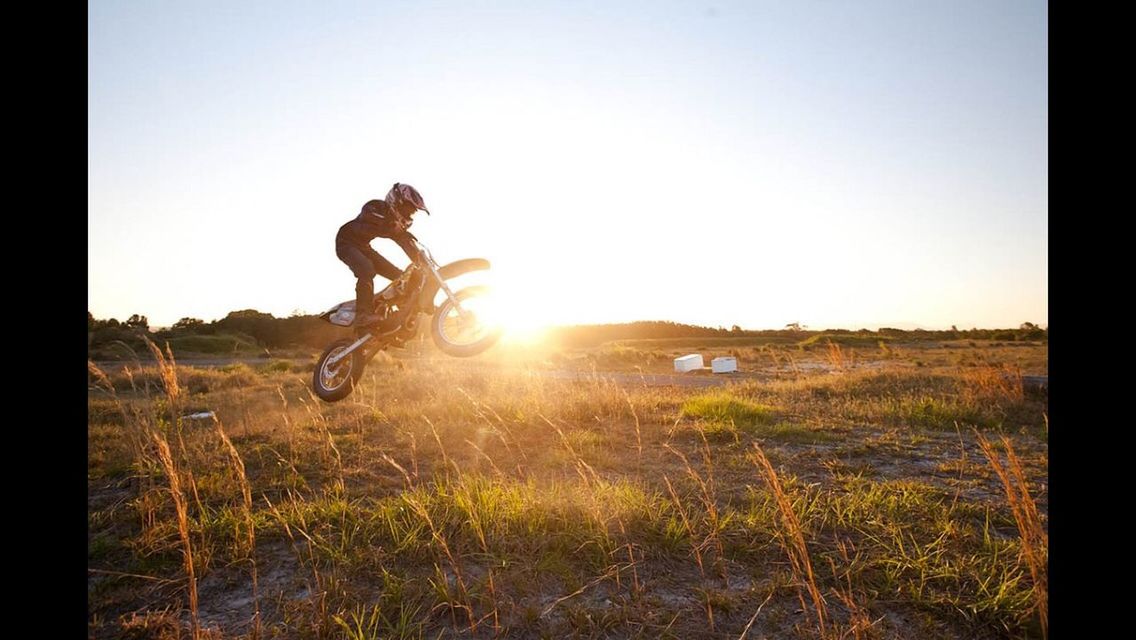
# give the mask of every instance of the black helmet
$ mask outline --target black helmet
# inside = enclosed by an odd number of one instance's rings
[[[397,210],[405,208],[409,205],[413,206],[415,210],[422,210],[429,214],[429,210],[425,206],[424,201],[420,193],[413,187],[407,184],[395,183],[386,196],[385,200],[389,205]]]

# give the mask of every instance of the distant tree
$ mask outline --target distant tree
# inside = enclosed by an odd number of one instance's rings
[[[742,331],[741,327],[739,325],[735,324],[731,327],[730,331],[733,333],[738,333]]]
[[[133,314],[125,321],[126,326],[133,328],[140,329],[147,332],[149,328],[147,317],[143,315]]]
[[[120,326],[120,322],[113,318],[102,320],[95,318],[92,313],[88,311],[88,332],[95,332],[109,328],[116,328]]]
[[[225,318],[214,323],[217,329],[226,332],[237,332],[246,334],[255,339],[260,346],[269,347],[279,346],[283,342],[280,334],[281,322],[268,313],[264,313],[251,309],[230,312]]]
[[[254,309],[244,309],[246,310],[233,311],[228,314],[225,319],[227,320],[250,319],[271,319],[275,318],[271,314],[258,311]]]
[[[204,325],[204,321],[200,319],[187,317],[183,317],[172,325],[172,329],[191,329],[198,328]]]
[[[799,322],[794,322],[785,325],[785,329],[792,331],[797,331],[797,332],[805,330],[805,326],[800,324]]]
[[[1046,337],[1046,330],[1031,322],[1025,322],[1020,325],[1019,331],[1020,329],[1019,339],[1030,340],[1040,340]]]

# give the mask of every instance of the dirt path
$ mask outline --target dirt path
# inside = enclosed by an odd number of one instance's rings
[[[771,374],[749,373],[743,372],[711,375],[657,374],[624,373],[618,372],[592,372],[557,370],[549,371],[537,371],[533,372],[554,379],[575,379],[584,381],[596,379],[607,380],[621,384],[652,386],[663,386],[668,385],[702,387],[720,386],[747,380],[765,380],[770,378]],[[1023,387],[1034,388],[1044,390],[1048,389],[1048,376],[1023,376]]]
[[[748,380],[765,380],[771,377],[770,373],[747,372],[737,372],[711,375],[708,370],[683,374],[638,373],[607,371],[555,370],[531,369],[531,373],[552,379],[588,381],[599,379],[623,385],[712,387]],[[216,368],[241,363],[256,366],[279,360],[287,360],[297,365],[309,364],[311,360],[288,358],[214,358],[210,359],[179,359],[176,364],[183,366],[209,368]],[[1048,390],[1048,376],[1022,376],[1023,386],[1029,389]],[[134,363],[126,361],[101,361],[96,363],[102,370],[107,371]],[[470,362],[466,366],[487,371],[501,367],[484,363]]]
[[[587,381],[598,379],[628,385],[661,386],[671,385],[678,386],[706,387],[719,386],[744,380],[759,380],[768,379],[768,375],[749,373],[735,373],[707,375],[661,374],[626,373],[622,372],[601,372],[558,370],[534,370],[533,373],[548,378]]]

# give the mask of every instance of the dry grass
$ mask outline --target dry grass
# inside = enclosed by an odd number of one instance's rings
[[[256,560],[256,544],[255,523],[253,517],[253,505],[251,489],[245,470],[245,466],[237,450],[225,432],[220,422],[213,418],[217,434],[229,455],[230,461],[241,490],[241,504],[244,521],[245,535],[243,539],[246,547],[237,551],[246,556],[250,569],[251,588],[255,611],[251,636],[254,640],[261,636],[261,617],[258,578]],[[242,540],[239,529],[235,534],[235,539]]]
[[[105,372],[89,364],[89,612],[92,637],[123,637],[133,633],[292,638],[547,637],[1004,637],[1030,634],[1030,615],[1046,618],[1046,493],[1023,491],[1047,483],[1046,398],[1015,391],[1014,381],[988,372],[1015,362],[949,368],[915,367],[894,353],[882,367],[858,350],[835,375],[830,353],[768,348],[752,357],[779,361],[782,371],[718,391],[615,383],[598,376],[578,381],[545,377],[530,368],[433,358],[372,364],[351,399],[331,405],[312,399],[305,372],[281,368],[186,369],[154,346],[155,366]],[[1010,458],[1000,466],[976,464],[982,435],[952,423],[1002,430]],[[207,410],[215,420],[185,418]],[[626,349],[611,356],[635,361]]]
[[[169,490],[173,500],[176,512],[177,527],[182,545],[183,565],[186,572],[191,624],[191,634],[195,640],[200,637],[198,610],[197,580],[195,571],[193,546],[190,535],[187,500],[181,486],[180,473],[175,464],[168,444],[161,434],[153,433],[152,435],[159,459],[164,467],[169,483]]]
[[[827,360],[834,370],[838,371],[842,371],[854,366],[855,362],[855,353],[852,349],[845,350],[840,345],[830,340],[826,340],[826,352]]]
[[[779,539],[792,568],[794,583],[798,588],[798,595],[803,610],[809,611],[804,595],[807,592],[816,616],[815,620],[821,636],[825,638],[828,634],[827,618],[829,618],[827,604],[817,585],[813,570],[809,552],[800,523],[793,506],[775,471],[759,445],[754,444],[754,457],[758,470],[770,489],[775,500],[780,517]]]
[[[977,440],[1003,487],[1019,531],[1023,559],[1028,567],[1033,583],[1033,592],[1043,636],[1048,638],[1048,535],[1042,524],[1035,501],[1031,496],[1021,462],[1015,453],[1011,441],[1003,436],[1001,446],[1005,450],[1006,460],[1004,465],[993,443],[976,433]]]

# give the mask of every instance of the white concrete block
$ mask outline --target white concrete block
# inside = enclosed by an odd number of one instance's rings
[[[711,367],[713,373],[725,373],[737,371],[737,363],[735,357],[725,356],[712,358]]]
[[[675,372],[685,372],[704,368],[702,355],[698,354],[690,354],[674,359]]]

